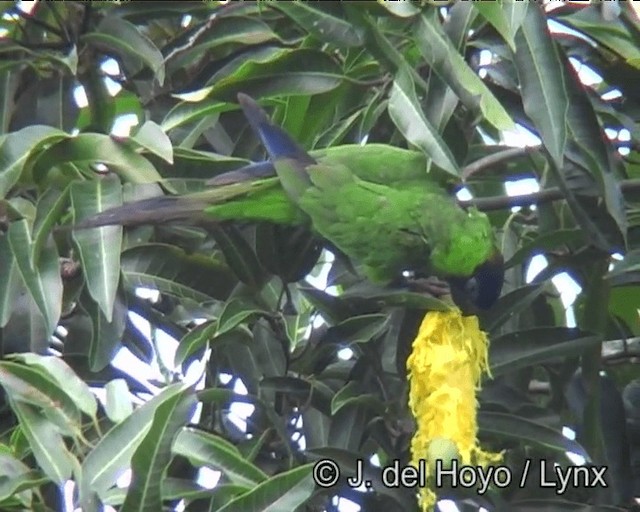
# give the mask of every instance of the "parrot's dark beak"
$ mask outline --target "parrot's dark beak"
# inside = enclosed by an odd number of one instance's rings
[[[489,309],[500,297],[504,281],[505,272],[503,255],[497,251],[494,255],[484,263],[477,267],[472,277],[477,283],[478,292],[474,302],[480,309]]]
[[[465,311],[472,313],[474,309],[486,310],[493,306],[500,296],[503,286],[505,270],[503,255],[497,250],[487,261],[477,267],[472,276],[467,279],[463,279],[455,278],[450,280],[451,290],[454,302]]]

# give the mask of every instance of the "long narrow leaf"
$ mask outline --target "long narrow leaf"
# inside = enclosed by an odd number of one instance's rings
[[[132,467],[133,473],[132,482],[120,512],[127,512],[142,511],[155,512],[162,509],[162,488],[163,474],[171,460],[171,446],[177,431],[188,422],[196,405],[195,397],[191,387],[178,394],[172,396],[158,406],[154,414],[154,418],[150,430],[133,455],[132,460]]]
[[[60,273],[57,249],[50,237],[43,249],[36,263],[33,252],[34,242],[28,222],[24,219],[11,224],[8,235],[10,246],[23,279],[45,320],[47,332],[52,334],[57,324],[61,313],[63,287]]]
[[[108,322],[112,321],[114,304],[120,275],[120,258],[122,239],[122,226],[105,226],[97,229],[77,230],[73,231],[73,238],[76,244],[80,258],[89,293],[99,306]],[[71,189],[71,201],[74,214],[74,222],[80,221],[108,209],[122,204],[122,196],[120,182],[114,177],[105,179],[73,183]]]
[[[518,8],[527,10],[525,19],[516,36],[516,51],[514,60],[518,75],[522,92],[522,98],[525,111],[535,124],[546,147],[558,167],[562,167],[564,149],[567,141],[567,130],[566,123],[568,108],[568,97],[563,76],[563,68],[555,43],[551,37],[544,17],[536,3],[522,2]]]

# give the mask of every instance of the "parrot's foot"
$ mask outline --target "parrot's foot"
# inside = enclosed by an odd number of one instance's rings
[[[427,278],[407,278],[408,285],[411,290],[422,293],[427,293],[439,299],[446,297],[451,295],[451,289],[449,285],[446,281],[441,280],[434,276],[431,276]]]

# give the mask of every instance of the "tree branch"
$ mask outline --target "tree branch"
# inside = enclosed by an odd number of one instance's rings
[[[495,196],[476,198],[469,200],[461,200],[457,202],[463,207],[468,207],[473,206],[482,211],[492,211],[521,206],[529,206],[535,204],[540,204],[564,199],[565,197],[561,190],[557,187],[553,187],[529,194],[514,196]],[[640,179],[630,179],[621,181],[620,185],[621,193],[640,192]]]
[[[462,179],[465,183],[470,177],[486,168],[494,166],[506,160],[510,160],[516,158],[529,155],[532,151],[539,151],[540,147],[517,147],[515,148],[509,148],[481,158],[465,166],[462,170]]]

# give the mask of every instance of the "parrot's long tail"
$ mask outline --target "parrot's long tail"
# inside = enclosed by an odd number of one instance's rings
[[[241,168],[226,172],[218,175],[206,182],[206,185],[217,186],[221,186],[273,177],[276,176],[276,172],[272,162],[270,161],[264,161],[250,164]]]
[[[274,124],[268,117],[266,113],[252,98],[245,94],[239,93],[237,97],[244,114],[253,130],[260,139],[272,161],[280,159],[291,159],[303,166],[313,165],[317,162],[300,146],[280,127]]]
[[[202,212],[207,205],[203,202],[178,196],[159,196],[129,203],[102,212],[79,222],[72,226],[73,229],[82,229],[93,228],[110,225],[133,226],[148,224],[157,224],[174,221],[187,221],[191,224],[199,219],[208,219]]]

